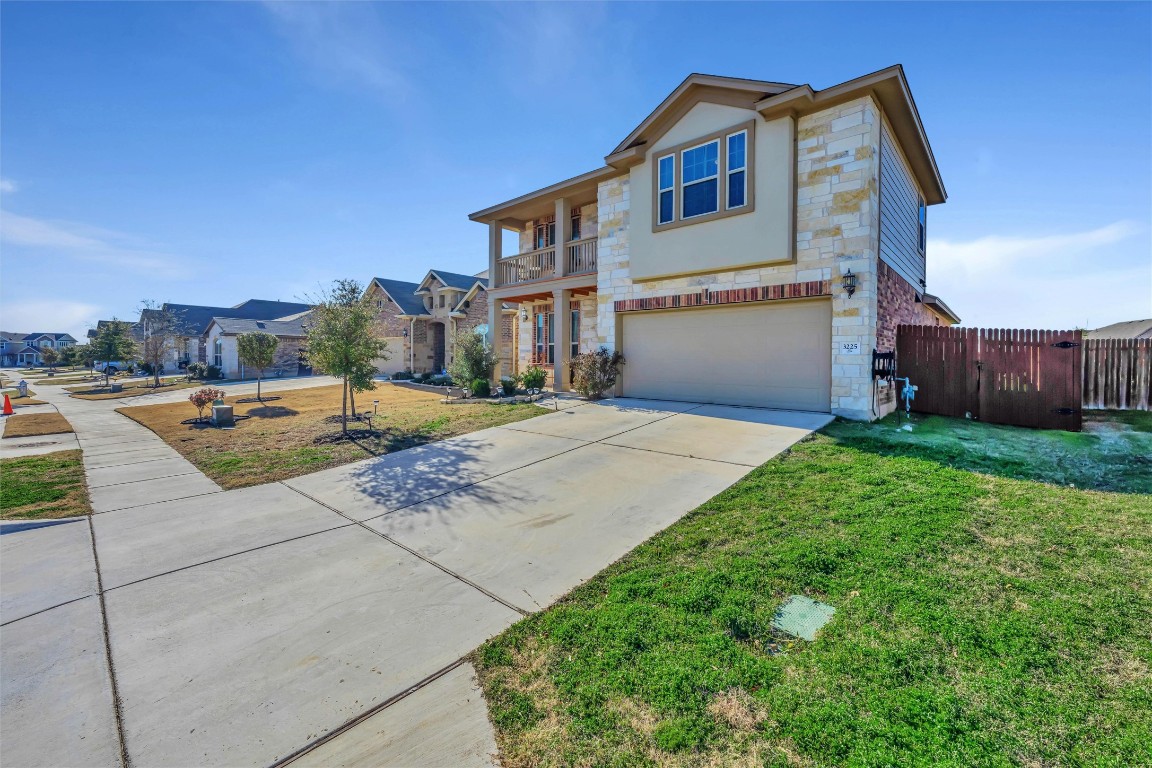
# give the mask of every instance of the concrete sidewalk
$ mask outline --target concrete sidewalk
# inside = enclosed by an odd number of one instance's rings
[[[60,404],[77,427],[93,492],[103,508],[85,524],[24,530],[2,536],[5,564],[28,574],[3,580],[5,690],[3,728],[6,765],[115,764],[122,750],[135,765],[270,765],[289,758],[302,765],[490,765],[495,742],[466,654],[531,611],[540,610],[782,449],[829,421],[828,416],[618,399],[600,403],[565,403],[565,410],[298,478],[243,490],[193,493],[199,478],[143,428],[114,412],[115,401]],[[48,639],[53,662],[36,661],[28,645],[36,635]],[[88,714],[83,724],[74,723],[64,701],[79,702]],[[39,577],[34,569],[60,569],[58,579]]]

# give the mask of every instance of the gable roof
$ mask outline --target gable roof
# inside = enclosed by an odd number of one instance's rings
[[[374,277],[373,282],[385,292],[398,306],[404,315],[424,315],[428,314],[422,298],[415,294],[420,288],[420,284]]]
[[[611,157],[628,149],[643,144],[651,145],[694,106],[702,101],[752,109],[758,101],[798,87],[792,84],[693,73],[686,78],[609,154],[608,164],[612,166]]]
[[[236,335],[244,333],[259,332],[269,333],[279,337],[304,337],[306,333],[305,326],[310,312],[296,314],[293,319],[269,320],[261,320],[245,318],[213,317],[209,325],[216,324],[224,335]]]
[[[477,282],[483,282],[482,278],[472,275],[466,275],[438,270],[433,269],[429,271],[418,287],[419,292],[425,289],[430,277],[435,277],[441,281],[445,286],[468,292]]]
[[[1152,319],[1145,319],[1119,322],[1087,332],[1085,337],[1095,339],[1135,339],[1152,338]]]

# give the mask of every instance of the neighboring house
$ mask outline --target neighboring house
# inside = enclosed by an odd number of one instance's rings
[[[374,303],[382,333],[388,344],[389,359],[376,361],[381,373],[408,371],[419,373],[443,371],[453,360],[453,340],[458,332],[473,330],[482,334],[491,342],[491,325],[486,275],[466,275],[431,269],[420,283],[373,278],[364,294]],[[513,361],[515,307],[502,307],[494,322],[499,329],[506,371]]]
[[[1152,319],[1120,322],[1086,332],[1085,337],[1091,339],[1152,339]]]
[[[220,307],[166,303],[157,310],[142,310],[141,320],[134,325],[133,334],[138,342],[142,340],[144,329],[151,317],[161,313],[170,313],[176,323],[176,337],[170,357],[165,363],[165,368],[170,371],[183,368],[190,362],[211,362],[208,346],[208,330],[213,319],[217,317],[236,319],[268,321],[282,319],[297,315],[310,309],[308,304],[267,300],[250,299],[232,307]]]
[[[41,350],[49,348],[59,350],[76,344],[77,340],[68,333],[24,333],[0,332],[0,366],[36,366],[42,364]]]
[[[225,378],[254,378],[257,372],[245,369],[238,356],[237,336],[246,333],[263,332],[275,335],[279,340],[274,364],[263,372],[264,377],[309,375],[313,372],[305,357],[306,325],[310,312],[306,311],[280,320],[256,320],[226,317],[215,317],[210,320],[205,336],[209,356],[207,361],[220,369]]]
[[[605,158],[604,167],[472,214],[470,219],[489,225],[490,323],[497,322],[496,305],[519,304],[521,324],[516,366],[538,362],[550,368],[560,389],[567,389],[569,357],[601,346],[622,351],[627,360],[617,392],[629,396],[819,411],[865,420],[896,407],[890,385],[874,386],[872,352],[893,350],[899,323],[950,325],[960,320],[941,300],[926,292],[926,208],[946,201],[946,192],[901,67],[896,66],[818,92],[809,86],[691,74]],[[519,254],[501,253],[505,229],[519,232]]]

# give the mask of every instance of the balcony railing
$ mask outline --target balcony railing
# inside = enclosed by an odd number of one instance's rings
[[[566,265],[566,274],[573,275],[591,273],[595,272],[597,268],[597,238],[593,237],[569,242],[566,247],[567,260]]]
[[[499,285],[508,285],[550,278],[555,276],[555,247],[549,247],[507,258],[498,262],[499,274]]]
[[[498,285],[505,286],[571,275],[581,275],[596,272],[597,238],[591,237],[567,243],[563,249],[563,273],[557,271],[556,250],[555,246],[516,255],[500,260],[497,264]]]

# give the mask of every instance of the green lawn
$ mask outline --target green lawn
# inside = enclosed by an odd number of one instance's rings
[[[1152,765],[1152,496],[1124,491],[1149,488],[1152,433],[1107,425],[1119,435],[1044,433],[948,420],[918,420],[910,433],[892,419],[874,426],[838,423],[760,468],[542,613],[528,617],[475,653],[505,767],[548,765],[665,766],[687,765],[958,766]],[[832,604],[837,612],[815,643],[785,643],[768,628],[775,610],[790,594],[805,594]]]
[[[48,519],[84,515],[91,513],[80,450],[72,450],[25,457],[11,458],[0,460],[0,519]]]

